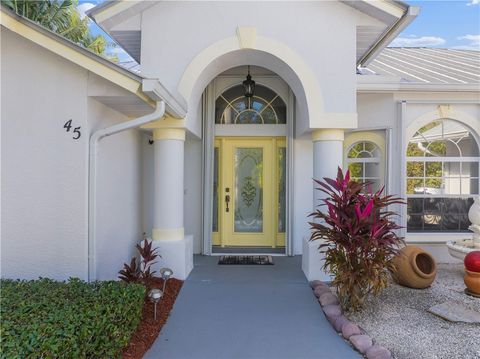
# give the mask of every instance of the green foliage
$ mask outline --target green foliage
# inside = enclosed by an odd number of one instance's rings
[[[89,30],[87,17],[81,19],[77,10],[78,0],[43,0],[39,1],[25,0],[1,0],[1,4],[13,10],[18,14],[27,18],[54,32],[59,34],[73,42],[78,44],[98,54],[105,55],[105,49],[107,44],[105,38],[101,35],[93,36]]]
[[[1,318],[0,335],[1,339],[0,358],[115,358],[121,356],[121,351],[128,343],[140,320],[145,294],[145,286],[111,281],[88,283],[72,278],[67,282],[58,282],[48,279],[41,279],[33,281],[23,281],[1,280],[0,308]]]
[[[319,248],[325,255],[324,269],[333,274],[334,278],[332,283],[337,289],[339,300],[344,310],[358,310],[363,306],[365,298],[370,294],[378,294],[388,283],[389,270],[394,270],[391,260],[398,251],[398,245],[402,243],[402,239],[397,236],[395,232],[399,228],[392,219],[395,214],[387,209],[394,204],[403,203],[400,199],[382,195],[383,189],[373,193],[365,193],[370,183],[360,183],[350,179],[349,171],[344,176],[342,171],[339,167],[336,179],[324,178],[324,182],[315,181],[320,186],[319,190],[327,195],[323,202],[326,207],[325,211],[318,210],[310,215],[317,220],[310,223],[312,231],[311,240],[317,240],[321,241]]]

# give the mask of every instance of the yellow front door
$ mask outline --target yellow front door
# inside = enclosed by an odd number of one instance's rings
[[[240,137],[225,137],[216,139],[216,157],[215,176],[217,180],[215,199],[216,203],[214,216],[218,216],[217,231],[213,233],[213,244],[224,246],[255,247],[283,247],[285,242],[285,145],[285,138],[269,137],[246,138]]]

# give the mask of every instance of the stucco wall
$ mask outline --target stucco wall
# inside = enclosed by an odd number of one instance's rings
[[[274,13],[269,2],[252,2],[253,11],[245,11],[245,2],[160,2],[142,14],[142,71],[147,77],[160,78],[163,84],[173,93],[177,93],[179,83],[187,67],[195,57],[205,49],[221,40],[234,37],[238,26],[255,26],[258,35],[273,39],[291,48],[313,72],[322,90],[325,112],[344,113],[356,113],[355,74],[356,25],[359,13],[346,5],[335,2],[276,2]],[[245,50],[245,59],[241,53],[231,59],[223,58],[215,61],[215,66],[218,71],[209,78],[205,85],[222,71],[234,66],[250,64],[269,67],[262,63],[255,63],[260,59],[251,50]],[[200,136],[200,125],[188,122],[189,130]],[[195,113],[196,102],[189,104],[189,112]],[[322,36],[328,33],[336,36]],[[234,63],[236,60],[245,63]],[[204,89],[198,89],[200,94]],[[272,58],[271,65],[275,64]]]
[[[1,192],[2,196],[1,241],[1,277],[31,279],[39,276],[62,280],[72,277],[86,279],[88,231],[87,221],[88,171],[88,139],[92,129],[97,129],[128,119],[124,116],[88,97],[88,85],[97,80],[94,75],[2,27],[1,100]],[[115,279],[122,264],[133,255],[135,242],[142,237],[142,206],[141,135],[135,130],[102,139],[99,146],[98,169],[97,266],[99,279]],[[81,137],[74,141],[74,127],[80,127]],[[63,126],[71,118],[72,128],[68,133]]]
[[[294,183],[293,206],[293,246],[294,254],[302,254],[302,242],[304,237],[310,237],[310,231],[308,221],[308,215],[312,212],[314,204],[313,201],[313,144],[311,138],[294,139],[293,179]]]
[[[63,279],[73,276],[84,277],[86,268],[86,192],[87,145],[88,141],[86,84],[87,72],[3,28],[1,34],[1,51],[2,55],[1,74],[2,101],[1,116],[1,166],[2,171],[1,186],[2,201],[1,250],[1,277],[24,278],[35,278],[39,276]],[[79,140],[72,140],[72,132],[66,132],[63,126],[71,118],[73,127],[81,126],[82,135]]]
[[[184,172],[185,176],[184,191],[184,225],[185,233],[193,236],[193,249],[194,253],[201,253],[202,225],[202,149],[203,151],[202,141],[192,139],[188,139],[185,143],[185,163]]]

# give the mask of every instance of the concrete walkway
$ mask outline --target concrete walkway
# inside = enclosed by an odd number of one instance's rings
[[[314,358],[319,359],[362,358],[330,327],[301,270],[301,257],[274,257],[274,266],[217,265],[219,257],[210,257],[196,256],[194,269],[185,283],[176,302],[171,315],[156,341],[145,357],[164,359],[189,358],[204,359],[223,358],[253,358],[257,359],[270,358]]]

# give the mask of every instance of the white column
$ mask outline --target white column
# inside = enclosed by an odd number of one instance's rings
[[[322,180],[326,177],[331,178],[336,178],[338,167],[343,167],[343,149],[344,131],[341,129],[319,129],[312,132],[313,150],[313,177],[317,180]],[[303,247],[302,268],[308,280],[317,280],[330,281],[330,276],[321,269],[323,265],[324,260],[318,251],[319,241],[309,242],[309,238],[305,238]],[[318,185],[314,184],[313,199],[313,209],[316,210],[322,199],[325,198],[325,194],[317,189]]]
[[[184,149],[185,129],[154,129],[153,140],[154,138],[154,185],[154,217],[152,235],[152,240],[167,240],[180,239],[184,238],[183,217],[184,213],[183,209],[184,181]]]
[[[325,129],[323,130],[316,130],[312,132],[313,150],[313,175],[315,180],[321,180],[326,177],[331,178],[336,178],[338,167],[343,167],[343,151],[344,131],[340,129]],[[313,204],[315,210],[320,203],[320,199],[325,198],[325,193],[314,189]],[[315,187],[319,187],[316,184]]]
[[[185,236],[184,231],[184,148],[185,134],[184,121],[175,119],[164,119],[152,124],[154,144],[154,212],[152,239],[161,257],[153,269],[158,272],[161,267],[168,267],[173,270],[175,278],[185,280],[193,267],[193,239],[191,235]]]

